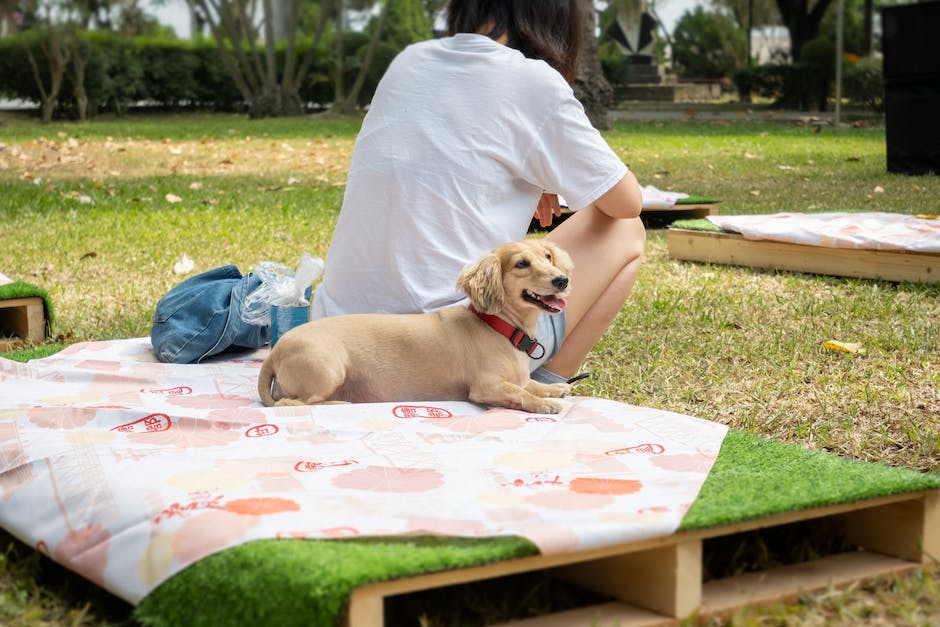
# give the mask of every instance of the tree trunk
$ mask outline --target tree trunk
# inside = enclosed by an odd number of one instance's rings
[[[798,62],[803,46],[818,35],[821,22],[833,0],[817,0],[810,8],[810,0],[776,0],[783,23],[788,30],[791,42],[791,55],[793,62]]]
[[[273,117],[297,116],[303,114],[303,105],[297,91],[286,91],[279,85],[275,85],[268,90],[254,96],[249,102],[249,117],[254,119]]]
[[[75,99],[79,121],[83,122],[87,120],[88,99],[85,87],[85,80],[88,57],[83,56],[81,44],[76,36],[73,34],[68,37],[68,41],[72,51],[72,71],[71,75],[73,86],[73,94]]]
[[[334,41],[335,69],[334,94],[334,104],[343,102],[345,99],[345,52],[343,42],[343,38],[346,4],[345,0],[339,0],[338,12],[336,17]]]
[[[597,15],[592,2],[584,0],[586,16],[584,23],[583,44],[581,57],[579,61],[574,87],[575,94],[582,104],[589,119],[594,127],[600,130],[605,130],[610,127],[608,117],[608,108],[613,101],[613,91],[603,72],[600,61],[597,38],[595,34]]]
[[[63,82],[70,51],[68,47],[64,49],[57,30],[51,24],[47,29],[47,38],[40,44],[48,64],[50,79],[50,84],[47,88],[42,79],[37,62],[28,45],[24,40],[28,60],[32,69],[32,73],[41,97],[41,123],[47,123],[51,122],[56,104]]]
[[[373,33],[362,64],[359,69],[356,79],[349,94],[341,101],[337,100],[330,108],[330,112],[342,115],[354,115],[359,107],[357,102],[372,64],[375,50],[380,40],[389,12],[393,0],[386,0]]]

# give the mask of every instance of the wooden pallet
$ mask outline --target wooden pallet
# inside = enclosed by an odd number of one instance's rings
[[[608,603],[507,623],[516,627],[637,626],[673,625],[694,613],[700,616],[726,613],[736,608],[791,599],[804,592],[844,586],[873,577],[905,573],[940,554],[940,490],[930,490],[786,513],[702,530],[687,531],[643,541],[560,555],[536,556],[364,585],[351,594],[347,623],[348,627],[379,627],[384,625],[384,602],[391,596],[540,570],[616,600]],[[803,521],[818,521],[841,531],[848,542],[859,547],[857,551],[824,557],[813,561],[703,583],[703,541],[758,530],[767,530]]]
[[[678,220],[699,219],[718,214],[718,203],[696,203],[684,204],[678,203],[669,209],[642,209],[641,218],[647,228],[663,228]]]
[[[710,215],[718,215],[718,203],[691,203],[689,204],[677,204],[667,209],[643,209],[640,216],[645,227],[650,229],[657,228],[664,228],[676,220],[695,219],[704,218]],[[531,221],[527,232],[531,233],[550,231],[563,222],[574,213],[569,208],[564,208],[561,215],[554,218],[553,223],[548,227],[542,227],[534,217]]]
[[[940,254],[899,251],[832,248],[763,240],[749,240],[739,234],[685,229],[670,229],[667,234],[669,257],[673,259],[774,269],[849,277],[879,279],[890,281],[940,282]]]
[[[38,297],[26,297],[4,300],[0,300],[0,350],[6,350],[22,343],[40,343],[44,340],[45,332],[44,304],[42,299]]]

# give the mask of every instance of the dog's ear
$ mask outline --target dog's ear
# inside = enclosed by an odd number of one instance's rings
[[[505,296],[502,283],[502,269],[499,257],[495,254],[490,253],[485,255],[477,261],[464,268],[457,278],[457,287],[467,295],[475,307],[483,313],[496,314],[505,307]]]

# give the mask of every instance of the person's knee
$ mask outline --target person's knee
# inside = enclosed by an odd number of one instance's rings
[[[611,227],[615,231],[614,236],[620,244],[619,248],[621,249],[624,259],[625,264],[631,263],[635,259],[639,258],[641,263],[645,252],[646,236],[646,230],[642,222],[639,218],[620,219]]]

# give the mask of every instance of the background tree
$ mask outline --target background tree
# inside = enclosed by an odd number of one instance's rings
[[[412,43],[429,39],[433,37],[433,16],[425,0],[396,0],[387,7],[388,17],[383,29],[380,39],[381,42],[400,51]]]
[[[316,46],[323,33],[323,27],[334,0],[323,0],[313,40],[304,58],[298,63],[297,40],[297,25],[299,20],[300,0],[259,0],[261,4],[255,0],[195,0],[216,42],[216,46],[231,77],[248,105],[249,116],[253,118],[298,115],[304,110],[299,95],[299,87],[311,66]],[[278,43],[275,33],[275,1],[282,2],[285,13],[286,35],[283,64],[278,64]]]
[[[728,10],[739,27],[745,32],[746,42],[746,59],[749,65],[752,60],[751,37],[753,30],[768,26],[780,24],[780,16],[774,0],[711,0],[715,6]]]
[[[827,11],[832,4],[832,0],[775,0],[783,23],[789,32],[791,44],[791,55],[794,62],[799,61],[803,46],[819,34],[820,26]]]
[[[613,100],[613,90],[604,74],[599,53],[598,40],[596,35],[597,13],[593,3],[589,0],[583,0],[586,17],[584,21],[583,46],[578,65],[574,87],[575,94],[584,107],[589,119],[594,127],[603,130],[609,128],[609,122],[607,116],[608,108]]]
[[[373,22],[371,35],[368,44],[363,51],[362,61],[359,65],[355,80],[348,94],[342,88],[345,82],[345,76],[341,72],[337,79],[339,88],[334,102],[329,112],[344,115],[352,115],[358,110],[358,100],[362,91],[384,31],[393,7],[397,5],[393,0],[386,0],[377,19]],[[338,52],[341,58],[346,54],[342,47]],[[346,66],[341,64],[341,68]]]
[[[694,10],[685,12],[677,23],[673,33],[674,43],[674,60],[679,72],[686,78],[705,78],[712,79],[730,76],[737,67],[746,64],[746,44],[744,31],[738,27],[733,17],[728,13],[706,10],[699,5]]]
[[[52,120],[55,107],[64,82],[65,74],[71,55],[71,48],[61,28],[50,23],[36,30],[39,41],[39,46],[43,56],[44,65],[40,66],[39,61],[33,53],[28,39],[22,39],[35,83],[40,94],[41,103],[41,123],[48,123]]]

